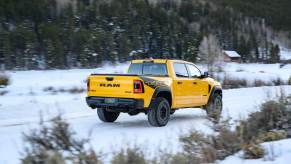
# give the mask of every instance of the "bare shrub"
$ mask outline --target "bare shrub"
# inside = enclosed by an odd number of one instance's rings
[[[72,94],[77,94],[85,92],[85,89],[83,88],[78,88],[77,87],[69,89],[66,91]]]
[[[206,136],[203,134],[197,131],[193,131],[189,136],[181,137],[180,140],[182,142],[183,146],[183,155],[187,163],[191,163],[192,160],[194,164],[195,163],[201,163],[205,162],[209,163],[214,161],[217,159],[215,155],[216,155],[216,151],[214,148],[214,146],[212,140],[210,136]],[[208,154],[203,154],[206,152]],[[179,157],[178,155],[176,158]]]
[[[281,93],[280,99],[276,100],[271,100],[266,102],[262,104],[260,108],[261,110],[257,112],[250,114],[249,118],[245,121],[241,121],[240,125],[238,126],[238,130],[241,134],[245,144],[246,143],[258,142],[259,137],[257,137],[261,134],[265,134],[269,132],[275,132],[273,131],[283,130],[287,133],[287,137],[291,137],[291,101]],[[276,136],[274,139],[277,138]]]
[[[225,72],[224,68],[220,65],[218,65],[216,71],[216,72],[221,73]]]
[[[287,84],[283,81],[285,80],[282,80],[282,79],[278,77],[279,78],[273,79],[272,78],[272,82],[274,86],[277,86],[283,85]]]
[[[5,90],[4,91],[0,91],[0,96],[3,96],[9,92]]]
[[[223,159],[227,156],[233,154],[238,151],[240,150],[240,141],[241,141],[240,137],[236,131],[233,131],[229,130],[229,127],[222,127],[219,131],[219,133],[217,137],[215,139],[216,146],[215,146],[217,150],[218,150],[217,155],[219,159]]]
[[[247,144],[249,145],[245,145],[243,148],[244,154],[244,158],[247,159],[255,159],[262,158],[264,156],[265,152],[263,148],[258,144]]]
[[[191,163],[191,161],[195,161],[198,163],[212,163],[219,159],[220,160],[224,159],[224,158],[237,152],[240,150],[240,141],[241,141],[239,137],[235,131],[231,131],[227,125],[222,125],[218,130],[218,134],[213,136],[206,136],[196,131],[192,132],[189,136],[180,138],[181,141],[183,145],[183,152],[186,159]]]
[[[225,76],[224,77],[224,78],[222,82],[222,87],[225,89],[230,89],[239,88],[248,87],[247,82],[247,80],[245,79],[237,79]]]
[[[10,83],[11,82],[9,76],[5,74],[1,74],[0,72],[0,88],[3,87],[8,86]]]
[[[260,134],[259,133],[258,139],[263,142],[274,141],[283,139],[287,138],[287,132],[283,130],[277,130],[279,131],[274,131],[264,132]]]
[[[240,68],[241,69],[237,69],[236,72],[244,72],[244,70]]]
[[[168,157],[168,161],[165,161],[161,163],[176,164],[188,164],[190,163],[195,164],[198,163],[196,164],[200,163],[198,161],[200,160],[196,159],[195,161],[195,159],[191,161],[190,162],[188,157],[187,159],[184,154],[180,153],[173,155]]]
[[[127,148],[126,150],[122,149],[121,151],[114,155],[112,160],[111,163],[114,164],[146,164],[147,162],[147,161],[144,154],[140,149],[136,148]]]
[[[50,86],[45,88],[42,90],[45,92],[51,92],[55,90],[52,86]]]
[[[229,77],[225,75],[223,79],[221,80],[222,86],[225,89],[245,88],[252,87],[270,86],[276,86],[285,85],[290,83],[291,86],[291,76],[288,83],[283,80],[280,78],[273,79],[269,82],[264,81],[259,79],[255,79],[253,83],[248,84],[247,80],[245,79],[241,79],[230,77]]]
[[[253,82],[254,87],[268,86],[272,86],[272,84],[270,83],[268,83],[259,79],[255,79],[254,84]]]
[[[47,87],[42,90],[45,92],[49,92],[53,94],[60,93],[64,93],[77,94],[82,93],[86,91],[84,88],[72,87],[74,88],[65,89],[63,88],[57,89],[51,86]]]
[[[70,130],[69,124],[64,121],[60,116],[58,116],[52,120],[51,126],[47,126],[42,121],[40,124],[40,129],[31,130],[28,134],[24,134],[24,141],[28,144],[25,149],[22,160],[22,163],[26,164],[35,163],[69,163],[92,164],[101,163],[96,153],[91,149],[87,149],[84,147],[88,146],[88,139],[78,139],[74,138],[75,133]]]

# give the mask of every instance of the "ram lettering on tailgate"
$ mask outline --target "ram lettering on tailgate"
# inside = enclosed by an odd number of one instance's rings
[[[115,84],[107,83],[109,84],[102,83],[101,82],[99,86],[102,87],[109,87],[116,88],[120,87],[120,84]]]

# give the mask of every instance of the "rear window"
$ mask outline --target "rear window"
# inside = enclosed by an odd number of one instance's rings
[[[129,74],[143,75],[156,76],[168,76],[166,64],[160,63],[154,63],[148,62],[150,63],[132,63],[129,68],[128,73]]]

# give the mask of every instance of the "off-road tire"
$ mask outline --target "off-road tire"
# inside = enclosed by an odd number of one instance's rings
[[[206,112],[208,117],[212,119],[215,123],[218,123],[220,119],[222,111],[223,105],[222,100],[222,96],[220,94],[216,93],[210,98],[210,100],[207,105],[206,108]]]
[[[102,109],[97,109],[97,113],[100,120],[104,122],[112,122],[116,121],[116,120],[118,117],[120,113],[118,112],[110,112],[105,110],[107,109],[100,108]]]
[[[170,118],[170,107],[169,103],[165,98],[159,97],[157,98],[155,98],[151,103],[149,108],[148,109],[148,118],[149,124],[156,127],[160,127],[165,126],[168,122]]]

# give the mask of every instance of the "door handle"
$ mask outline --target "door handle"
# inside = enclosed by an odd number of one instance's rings
[[[184,83],[182,82],[177,82],[177,84],[181,85],[182,84]]]
[[[193,82],[194,85],[198,84],[196,83],[198,82]]]

